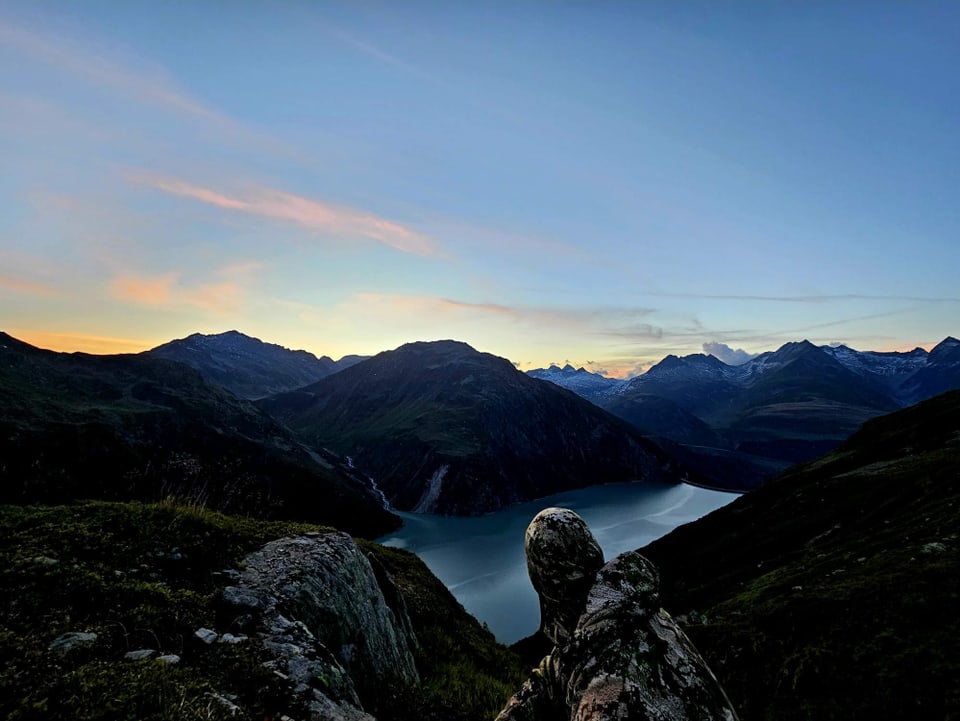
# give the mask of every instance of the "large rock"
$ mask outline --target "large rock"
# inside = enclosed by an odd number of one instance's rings
[[[576,721],[624,721],[628,719],[655,719],[659,721],[735,721],[736,715],[711,670],[676,623],[659,606],[659,576],[653,564],[635,552],[624,553],[596,570],[598,547],[585,523],[574,512],[564,509],[547,509],[536,516],[528,529],[526,547],[531,578],[540,595],[544,615],[540,628],[556,645],[498,717],[498,721],[545,721],[557,719]],[[586,593],[579,590],[589,581]],[[545,601],[543,588],[551,595]],[[570,591],[561,591],[569,583]]]
[[[97,633],[87,632],[69,632],[59,636],[50,643],[49,650],[59,655],[64,656],[68,654],[75,649],[93,644],[97,641],[98,637]]]
[[[388,708],[392,694],[401,694],[420,685],[413,657],[416,641],[402,598],[383,568],[375,570],[348,534],[334,532],[309,534],[277,540],[245,558],[245,568],[236,585],[226,589],[222,600],[235,610],[241,626],[256,629],[264,645],[274,657],[276,671],[293,682],[295,693],[311,708],[311,719],[370,719],[366,711],[374,713]]]

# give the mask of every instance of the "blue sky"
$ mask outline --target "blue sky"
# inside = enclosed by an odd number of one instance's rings
[[[189,333],[232,329],[319,354],[375,353],[414,340],[456,338],[530,368],[563,361],[622,376],[666,356],[729,347],[757,353],[800,338],[878,350],[908,349],[960,333],[960,4],[948,2],[195,2],[44,2],[0,3],[0,328],[44,347],[101,352],[140,350]]]

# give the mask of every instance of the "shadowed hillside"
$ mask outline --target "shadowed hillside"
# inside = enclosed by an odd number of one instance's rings
[[[461,515],[480,514],[516,502],[594,483],[637,480],[677,482],[683,473],[669,456],[629,425],[570,392],[517,371],[510,362],[454,341],[414,343],[378,355],[308,387],[260,401],[258,405],[297,433],[306,444],[349,456],[360,470],[374,477],[395,508]]]
[[[698,522],[680,528],[641,550],[662,568],[664,607],[684,616],[689,633],[714,668],[745,721],[764,719],[814,719],[957,718],[960,710],[956,681],[960,668],[959,624],[956,613],[960,598],[960,390],[871,421],[833,453],[788,472]]]
[[[195,333],[185,338],[171,341],[146,352],[149,356],[182,362],[199,371],[206,381],[226,388],[242,398],[255,399],[307,385],[363,359],[357,355],[336,361],[326,356],[318,358],[307,351],[290,349],[247,336],[235,330],[211,335]]]
[[[293,436],[255,406],[218,387],[207,384],[196,371],[180,363],[138,355],[97,356],[44,351],[0,333],[0,502],[61,502],[85,498],[159,500],[172,497],[231,512],[329,523],[361,535],[377,536],[399,524],[398,519],[384,510],[363,479],[337,467],[336,457],[322,458],[305,450]]]

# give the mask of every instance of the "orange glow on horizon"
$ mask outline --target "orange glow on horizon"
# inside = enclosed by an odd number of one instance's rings
[[[128,353],[138,353],[160,345],[163,341],[159,341],[128,338],[121,338],[74,333],[20,329],[13,329],[6,331],[13,337],[36,347],[58,352],[81,352],[98,355],[106,355]]]

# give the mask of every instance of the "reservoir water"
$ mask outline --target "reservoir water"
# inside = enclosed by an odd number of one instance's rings
[[[738,495],[682,484],[668,486],[624,483],[597,486],[565,492],[478,517],[453,517],[398,512],[405,522],[401,529],[378,540],[385,545],[402,548],[416,553],[471,614],[486,624],[501,642],[512,643],[536,631],[539,623],[539,603],[527,574],[523,546],[524,531],[535,514],[544,508],[555,506],[570,508],[580,514],[589,525],[608,560],[622,552],[639,548],[671,531],[675,527],[697,519],[735,499]]]

